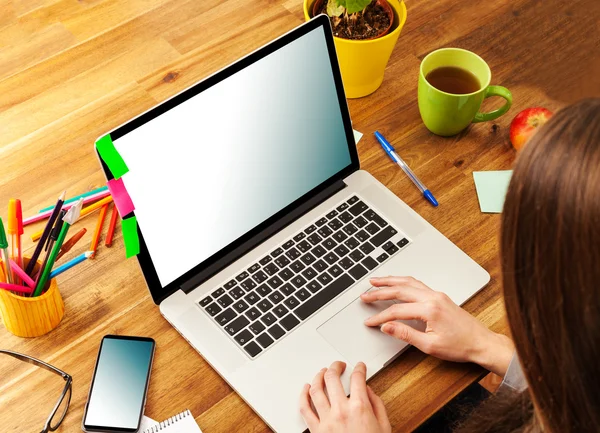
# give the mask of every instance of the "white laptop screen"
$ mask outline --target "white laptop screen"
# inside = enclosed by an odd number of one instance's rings
[[[135,204],[135,214],[161,285],[165,286],[217,253],[266,220],[351,164],[351,157],[323,27],[318,27],[113,141],[130,169],[122,178]]]

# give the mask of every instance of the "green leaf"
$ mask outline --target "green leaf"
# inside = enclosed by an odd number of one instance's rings
[[[348,14],[352,14],[364,10],[371,2],[371,0],[345,0],[345,4],[346,8]]]
[[[345,8],[341,3],[345,0],[340,0],[338,3],[338,0],[328,0],[327,7],[327,14],[331,17],[335,16],[338,17],[344,13]]]

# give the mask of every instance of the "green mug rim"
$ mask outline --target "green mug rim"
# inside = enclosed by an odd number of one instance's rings
[[[434,90],[442,94],[449,96],[462,97],[476,95],[480,93],[485,91],[490,85],[492,77],[491,69],[487,63],[482,57],[475,53],[471,51],[465,49],[459,48],[448,47],[438,49],[431,52],[424,57],[420,64],[420,75],[427,84]],[[428,82],[423,72],[423,65],[428,58],[433,55],[443,51],[461,51],[469,54],[475,57],[481,61],[485,66],[488,72],[488,79],[486,84],[481,86],[481,87],[478,91],[466,94],[459,94],[449,93],[438,89]]]

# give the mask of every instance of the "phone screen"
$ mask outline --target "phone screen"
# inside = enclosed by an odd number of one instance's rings
[[[143,409],[155,345],[154,340],[148,338],[115,336],[106,336],[102,340],[93,381],[90,391],[84,421],[84,429],[94,431],[137,431],[140,421]]]

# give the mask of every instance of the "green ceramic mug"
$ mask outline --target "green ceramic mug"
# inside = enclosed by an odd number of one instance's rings
[[[481,57],[469,51],[457,48],[444,48],[432,52],[425,57],[421,63],[418,90],[418,103],[421,116],[424,123],[429,130],[435,134],[443,136],[451,136],[460,132],[472,123],[494,120],[507,112],[512,104],[512,96],[509,90],[504,87],[490,85],[491,73],[489,66]],[[478,91],[467,94],[453,94],[440,91],[427,82],[426,77],[431,71],[440,67],[457,67],[467,70],[476,76],[481,86]],[[494,111],[487,113],[479,112],[483,100],[492,96],[500,96],[506,100],[505,105]]]

